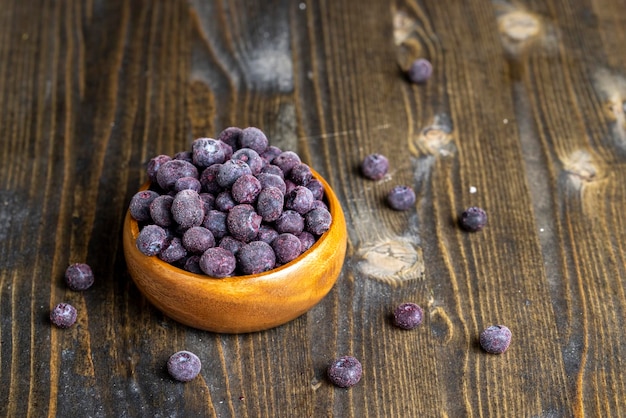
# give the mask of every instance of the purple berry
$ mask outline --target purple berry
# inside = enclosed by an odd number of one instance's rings
[[[296,186],[293,190],[285,195],[285,208],[290,210],[294,210],[302,215],[306,214],[310,210],[314,200],[315,200],[311,191],[307,188],[303,186]]]
[[[186,271],[196,274],[204,274],[204,273],[200,267],[199,263],[200,259],[200,255],[192,255],[185,260],[183,267]]]
[[[269,188],[262,189],[258,196],[257,203],[257,213],[261,216],[263,221],[270,222],[276,221],[283,212],[284,200],[283,194],[277,187],[267,187]]]
[[[170,226],[174,222],[171,211],[172,204],[174,200],[173,196],[165,195],[161,195],[152,202],[150,206],[150,214],[153,222],[158,225],[164,227]]]
[[[482,208],[478,207],[469,207],[462,213],[459,222],[461,227],[467,231],[472,232],[476,232],[482,230],[485,226],[487,222],[487,217],[486,213]]]
[[[219,247],[214,247],[206,250],[200,258],[199,265],[202,271],[209,276],[220,278],[231,276],[235,270],[236,266],[236,260],[234,255],[229,250]]]
[[[202,191],[212,194],[216,194],[223,190],[218,181],[219,172],[224,164],[215,164],[210,166],[203,170],[200,176],[200,182],[202,186]]]
[[[184,177],[177,179],[174,185],[174,191],[178,192],[182,190],[193,190],[197,192],[201,192],[201,183],[197,178],[193,177]]]
[[[204,203],[204,207],[205,215],[209,211],[214,209],[215,207],[215,197],[213,194],[207,193],[200,193],[199,196],[203,202]]]
[[[237,205],[237,203],[234,199],[230,191],[227,190],[220,192],[217,196],[215,200],[215,208],[223,212],[229,212],[233,207]]]
[[[423,319],[423,311],[421,307],[416,304],[412,303],[403,303],[396,308],[394,312],[394,325],[398,327],[406,330],[410,330],[421,324]]]
[[[282,153],[281,149],[275,146],[268,146],[264,152],[260,154],[261,157],[271,164],[274,158]]]
[[[182,239],[182,243],[186,250],[192,253],[199,254],[204,253],[207,249],[215,246],[215,239],[210,230],[200,226],[196,226],[190,228],[184,232]]]
[[[233,153],[231,158],[232,160],[245,162],[249,167],[251,171],[251,174],[255,175],[259,174],[263,166],[263,160],[255,150],[248,148],[242,148]]]
[[[322,200],[324,196],[324,187],[322,183],[318,180],[314,178],[313,177],[306,185],[306,186],[313,194],[314,199],[317,200]]]
[[[202,224],[204,217],[204,203],[197,192],[192,190],[183,190],[177,193],[172,204],[172,212],[173,218],[181,227],[186,228],[194,226],[198,226]]]
[[[312,247],[316,240],[315,236],[309,232],[305,231],[304,231],[297,235],[296,235],[300,241],[301,243],[301,250],[303,253]]]
[[[408,77],[411,82],[421,84],[426,82],[431,76],[433,71],[432,64],[426,59],[421,58],[414,61],[411,65],[407,73]]]
[[[262,224],[259,229],[256,240],[265,242],[271,245],[272,241],[277,237],[279,236],[279,233],[273,228],[272,227],[265,224]]]
[[[292,168],[289,173],[289,179],[297,185],[306,186],[312,178],[312,174],[311,170],[309,166],[303,163],[299,163]]]
[[[236,255],[240,249],[245,243],[236,239],[231,236],[225,236],[220,240],[219,247],[225,249],[229,251],[234,255]]]
[[[217,140],[210,138],[198,138],[192,142],[192,150],[193,162],[196,166],[203,167],[207,167],[217,163],[218,164],[224,163],[225,159],[225,154],[224,149]]]
[[[383,178],[388,172],[389,164],[388,160],[385,156],[380,154],[374,153],[366,156],[361,165],[361,170],[363,175],[368,178],[374,180],[379,180]]]
[[[494,325],[487,328],[481,332],[479,340],[481,347],[487,352],[493,354],[500,354],[505,352],[508,348],[510,344],[512,336],[511,331],[505,325]]]
[[[242,134],[240,138],[240,148],[248,148],[252,149],[259,154],[261,154],[266,150],[268,146],[268,140],[265,134],[259,129],[255,127],[250,127],[243,129]]]
[[[203,222],[202,226],[211,231],[215,239],[220,239],[225,236],[228,232],[227,223],[227,214],[218,210],[211,210],[206,215]]]
[[[165,230],[161,227],[157,225],[145,225],[140,232],[136,241],[137,248],[145,255],[149,256],[153,256],[158,254],[166,244],[168,236]]]
[[[275,187],[279,189],[283,194],[283,196],[286,191],[286,185],[282,177],[274,174],[266,173],[261,172],[256,177],[259,181],[263,189],[270,187]]]
[[[263,173],[268,174],[273,174],[279,176],[280,178],[284,180],[284,174],[282,170],[277,166],[272,164],[269,164],[264,166],[259,174]]]
[[[231,193],[234,200],[239,203],[254,203],[262,188],[261,182],[255,177],[250,174],[245,174],[238,178],[232,186]]]
[[[66,269],[64,278],[67,285],[70,289],[76,291],[80,291],[85,290],[92,286],[94,282],[94,276],[92,271],[89,265],[82,263],[74,263]]]
[[[173,190],[175,184],[178,179],[184,177],[198,177],[198,169],[192,164],[183,160],[171,160],[161,165],[157,173],[157,182],[161,188],[167,191]]]
[[[223,188],[230,188],[234,184],[237,179],[243,175],[252,174],[251,169],[245,161],[241,160],[231,159],[222,164],[219,169],[216,180],[218,185]]]
[[[411,209],[414,205],[416,200],[416,195],[412,188],[405,185],[400,185],[394,187],[387,196],[387,201],[389,206],[393,209],[399,211],[403,211]]]
[[[329,211],[323,208],[317,208],[312,210],[305,214],[304,218],[306,231],[307,231],[314,235],[319,236],[321,235],[329,229],[332,222],[332,217]]]
[[[291,151],[284,151],[273,159],[272,163],[280,168],[283,172],[285,177],[288,178],[290,170],[302,161],[300,158],[295,152]]]
[[[153,183],[157,183],[157,173],[161,165],[173,159],[167,155],[159,155],[149,160],[146,171],[148,179]]]
[[[191,151],[182,151],[175,154],[173,159],[180,160],[182,160],[193,164],[193,156]]]
[[[177,237],[172,237],[166,244],[158,255],[160,259],[168,263],[173,263],[182,259],[187,256],[187,251],[183,245],[181,239]]]
[[[242,133],[242,129],[237,127],[228,127],[218,134],[217,140],[221,141],[230,146],[234,150],[241,148],[240,143],[240,138]]]
[[[328,367],[327,372],[328,377],[331,382],[338,387],[347,388],[354,386],[359,382],[362,376],[362,365],[354,356],[343,356],[334,360]]]
[[[298,212],[291,210],[285,210],[274,223],[275,229],[280,233],[290,233],[296,235],[300,233],[304,230],[304,219]]]
[[[240,204],[231,209],[227,216],[227,222],[228,230],[233,237],[246,243],[252,241],[256,238],[262,219],[256,212],[253,206],[246,204]]]
[[[289,194],[292,191],[298,186],[290,180],[285,180],[285,195]]]
[[[151,220],[150,207],[151,203],[157,198],[159,197],[159,194],[153,191],[149,190],[145,190],[137,193],[133,196],[130,202],[129,206],[129,210],[132,217],[139,222],[145,222]]]
[[[273,248],[277,261],[282,264],[288,263],[298,257],[301,253],[301,242],[295,235],[287,233],[282,233],[271,242],[272,250]]]
[[[252,241],[241,248],[237,255],[238,264],[241,270],[244,275],[257,274],[273,269],[276,263],[276,257],[272,248],[269,244],[261,241]]]
[[[50,315],[50,319],[53,324],[60,328],[68,328],[72,326],[76,321],[77,317],[77,310],[71,305],[67,303],[60,303],[51,310]]]
[[[168,372],[173,379],[183,382],[187,382],[192,380],[200,373],[201,367],[201,361],[196,355],[188,351],[179,351],[168,358],[167,367]]]

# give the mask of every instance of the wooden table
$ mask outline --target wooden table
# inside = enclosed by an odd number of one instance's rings
[[[626,417],[626,216],[626,0],[473,1],[111,1],[13,1],[2,1],[0,11],[0,416],[183,417],[358,417],[373,416]],[[131,197],[145,179],[144,164],[154,155],[185,150],[196,136],[214,136],[227,126],[257,126],[265,131],[275,145],[296,151],[329,181],[339,196],[348,222],[348,253],[341,276],[330,294],[311,311],[285,326],[247,335],[219,335],[182,326],[160,313],[143,298],[128,275],[121,247],[122,220]],[[365,370],[361,382],[350,390],[335,388],[325,378],[325,368],[334,357],[349,354],[359,357]],[[173,382],[164,370],[168,356],[183,348],[197,353],[204,363],[200,377],[187,384]],[[504,355],[487,355],[476,342],[480,331],[491,324],[506,324],[513,332],[513,344]],[[392,327],[389,317],[397,303],[412,301],[424,307],[425,323],[411,332]],[[86,292],[71,292],[63,284],[64,269],[72,262],[89,262],[98,279]],[[388,176],[379,182],[365,179],[357,171],[363,156],[375,152],[386,154],[392,165]],[[474,205],[486,208],[490,223],[481,233],[465,233],[455,224],[460,211]],[[411,185],[418,195],[414,209],[394,212],[384,204],[385,193],[398,184]],[[64,331],[49,325],[49,309],[64,300],[79,310],[78,324]],[[418,56],[431,59],[435,73],[425,85],[410,84],[402,71]]]

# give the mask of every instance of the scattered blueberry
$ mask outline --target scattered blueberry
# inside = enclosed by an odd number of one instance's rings
[[[72,326],[76,321],[77,317],[77,310],[71,305],[67,303],[60,303],[51,310],[50,315],[50,319],[53,324],[60,328],[68,328]]]
[[[361,171],[364,176],[370,179],[375,180],[379,180],[383,178],[387,173],[389,168],[389,162],[387,158],[383,155],[376,153],[366,156],[361,165]]]
[[[486,213],[482,208],[478,207],[469,207],[462,213],[459,222],[461,227],[467,231],[471,232],[475,232],[479,231],[483,229],[487,222],[487,217]]]
[[[408,77],[411,82],[421,84],[426,82],[431,76],[433,71],[432,64],[426,59],[421,58],[414,61],[411,65],[407,73]]]
[[[197,355],[188,351],[179,351],[170,356],[167,363],[167,368],[168,372],[173,379],[183,382],[187,382],[192,380],[200,373],[201,367],[201,362]]]
[[[390,207],[395,210],[399,211],[403,211],[411,209],[414,205],[416,201],[416,197],[415,193],[412,188],[405,185],[400,185],[395,187],[391,190],[387,196],[387,201]]]
[[[92,270],[89,265],[82,263],[74,263],[67,268],[65,272],[65,281],[68,287],[72,290],[76,291],[80,291],[85,290],[92,286],[94,282],[94,276]]]
[[[508,348],[510,344],[512,335],[510,329],[503,325],[494,325],[487,328],[481,332],[479,340],[481,346],[486,352],[494,354],[500,354],[505,352]]]
[[[362,376],[362,366],[358,359],[352,356],[343,356],[334,360],[329,366],[327,370],[327,375],[330,381],[335,385],[342,388],[348,388],[357,384],[360,380]]]
[[[423,319],[423,311],[421,307],[414,303],[403,303],[396,308],[393,315],[394,319],[394,325],[398,327],[406,330],[410,330],[421,324]]]

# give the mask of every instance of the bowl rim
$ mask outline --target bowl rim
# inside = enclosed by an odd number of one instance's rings
[[[308,257],[314,257],[315,249],[323,244],[332,234],[329,233],[331,229],[337,225],[337,216],[344,216],[338,199],[333,190],[328,183],[318,172],[311,168],[312,176],[324,185],[324,199],[329,211],[331,215],[331,223],[328,230],[318,237],[313,245],[303,253],[293,260],[280,266],[261,273],[248,275],[235,275],[222,278],[201,274],[194,273],[175,266],[162,260],[156,256],[147,256],[139,251],[135,244],[130,251],[136,252],[142,256],[150,259],[158,265],[156,266],[166,270],[173,269],[176,274],[183,275],[189,280],[204,283],[208,280],[214,280],[220,283],[229,284],[256,280],[271,279],[271,275],[293,268],[302,260]],[[130,214],[130,209],[128,209],[126,215],[133,243],[135,243],[139,233],[139,222],[134,219]],[[148,190],[151,184],[151,180],[146,180],[142,185],[137,192]]]

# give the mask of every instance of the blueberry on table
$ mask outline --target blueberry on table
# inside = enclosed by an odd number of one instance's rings
[[[51,310],[50,315],[50,319],[53,324],[60,328],[68,328],[72,326],[76,321],[77,317],[77,310],[71,305],[67,303],[60,303]]]
[[[179,351],[170,356],[167,363],[167,368],[169,373],[172,378],[181,382],[187,382],[192,380],[200,373],[201,367],[201,361],[195,354],[188,351]]]
[[[479,338],[480,346],[487,352],[493,354],[502,354],[507,350],[511,342],[512,334],[509,328],[503,325],[493,325],[482,331]]]
[[[486,213],[482,208],[478,207],[469,207],[462,213],[459,222],[461,227],[465,230],[471,232],[475,232],[479,231],[483,229],[487,222],[487,217]]]
[[[387,158],[383,154],[374,153],[366,156],[361,165],[361,171],[364,176],[370,179],[375,180],[379,180],[383,178],[387,173],[389,168],[389,163]]]
[[[332,383],[338,387],[347,388],[354,386],[359,382],[362,376],[362,366],[358,359],[352,356],[343,356],[334,360],[327,369],[327,376]]]
[[[76,291],[80,291],[85,290],[92,286],[94,282],[94,276],[92,270],[89,265],[82,263],[74,263],[66,269],[64,278],[67,285],[70,289]]]
[[[398,327],[406,330],[410,330],[416,327],[422,323],[423,317],[423,311],[421,307],[414,303],[403,303],[394,310],[394,325]]]
[[[387,201],[390,207],[395,210],[400,211],[405,211],[410,209],[414,206],[416,199],[415,193],[412,188],[405,185],[400,185],[394,187],[387,196]]]
[[[433,71],[432,64],[426,59],[421,58],[414,61],[411,65],[407,73],[409,80],[414,83],[421,84],[426,82],[431,76]]]

